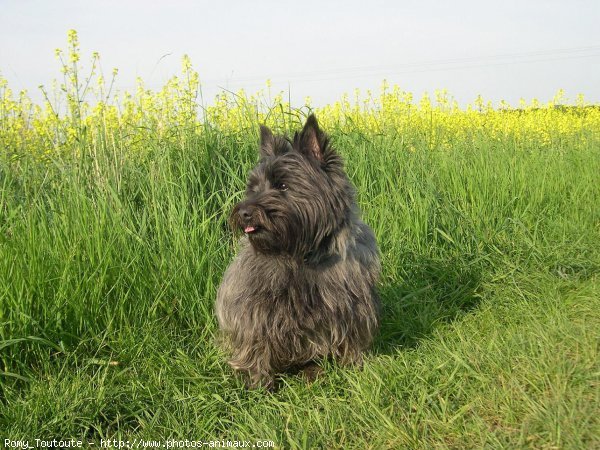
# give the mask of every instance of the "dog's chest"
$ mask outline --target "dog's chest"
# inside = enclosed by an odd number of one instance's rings
[[[253,267],[251,277],[255,280],[261,280],[254,285],[258,290],[255,294],[262,299],[269,298],[272,302],[282,305],[297,305],[310,306],[322,302],[324,297],[335,295],[343,295],[344,285],[338,276],[339,268],[334,265],[309,265],[296,261],[279,260],[272,258],[265,257]]]

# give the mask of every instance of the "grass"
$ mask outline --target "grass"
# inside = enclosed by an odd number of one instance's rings
[[[431,149],[426,138],[413,138],[410,150],[395,134],[343,133],[331,129],[334,143],[346,159],[348,172],[357,188],[364,218],[375,230],[382,254],[383,272],[380,287],[384,309],[382,331],[362,370],[327,365],[327,376],[310,385],[293,376],[284,377],[283,386],[276,394],[245,390],[213,342],[216,329],[213,307],[216,289],[236,247],[225,221],[232,206],[240,197],[246,173],[256,160],[256,128],[244,134],[190,133],[176,140],[146,140],[146,153],[131,152],[117,140],[92,140],[80,145],[80,158],[61,157],[42,163],[35,156],[0,154],[0,435],[1,439],[72,438],[97,441],[101,438],[273,440],[279,448],[592,448],[600,446],[598,345],[600,325],[600,148],[596,137],[541,150],[475,136],[472,141],[456,142],[450,152]]]

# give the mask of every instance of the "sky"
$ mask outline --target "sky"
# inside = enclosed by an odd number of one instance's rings
[[[522,98],[549,101],[561,87],[570,101],[582,92],[589,102],[600,103],[600,0],[432,1],[428,0],[368,1],[230,1],[46,0],[0,0],[0,73],[15,91],[26,89],[34,100],[40,101],[39,84],[50,85],[52,80],[61,76],[59,64],[54,55],[55,48],[65,48],[68,29],[78,30],[84,66],[94,50],[99,52],[104,73],[109,76],[114,66],[119,69],[117,84],[118,90],[133,90],[136,77],[141,77],[149,88],[160,88],[168,78],[179,73],[183,55],[188,54],[201,78],[204,102],[209,103],[221,89],[237,91],[240,87],[251,93],[265,87],[266,79],[272,80],[271,92],[284,91],[298,107],[308,95],[316,107],[335,101],[344,93],[354,94],[355,89],[379,91],[383,78],[418,97],[426,92],[433,94],[436,89],[446,89],[462,105],[473,101],[478,94],[496,103],[503,99],[514,105]]]

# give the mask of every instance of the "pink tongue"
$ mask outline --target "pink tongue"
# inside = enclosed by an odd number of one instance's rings
[[[249,233],[255,231],[255,228],[251,226],[246,226],[248,227],[245,227],[244,231],[245,233]]]

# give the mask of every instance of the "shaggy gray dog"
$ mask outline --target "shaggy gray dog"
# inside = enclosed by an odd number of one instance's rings
[[[249,176],[245,200],[235,206],[230,219],[232,226],[244,232],[238,254],[225,273],[217,295],[216,312],[220,327],[231,355],[229,363],[234,369],[246,374],[249,387],[273,387],[275,375],[292,370],[304,370],[308,376],[315,374],[316,362],[329,356],[344,364],[360,364],[363,352],[368,348],[378,327],[379,301],[375,286],[380,270],[378,250],[372,230],[360,220],[353,187],[344,171],[341,157],[331,148],[327,137],[319,128],[316,118],[310,115],[301,133],[296,133],[293,140],[274,135],[267,127],[261,127],[260,161]]]

